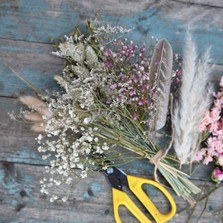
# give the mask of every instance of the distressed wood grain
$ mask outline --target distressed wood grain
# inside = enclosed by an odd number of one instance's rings
[[[28,42],[11,40],[5,39],[0,39],[0,96],[14,97],[18,96],[22,94],[28,94],[33,93],[33,90],[22,81],[15,76],[11,70],[10,67],[15,70],[15,71],[37,87],[43,90],[50,89],[55,89],[56,83],[53,79],[54,75],[61,73],[62,69],[62,63],[64,62],[50,53],[55,49],[51,46],[53,45],[45,44]]]
[[[193,24],[194,38],[198,45],[199,52],[203,53],[207,47],[212,46],[211,54],[213,63],[217,64],[212,79],[219,79],[223,72],[223,53],[222,49],[223,41],[223,23],[222,19],[223,3],[219,0],[141,0],[137,1],[125,0],[109,0],[105,1],[97,0],[38,0],[0,0],[0,19],[1,23],[0,34],[0,223],[52,223],[56,222],[79,223],[114,222],[112,206],[111,188],[101,173],[95,173],[80,182],[76,181],[71,185],[62,189],[53,189],[59,194],[66,190],[70,195],[67,204],[49,202],[46,196],[41,195],[39,191],[39,180],[43,177],[44,167],[49,164],[41,159],[41,155],[37,151],[37,145],[34,139],[37,135],[30,131],[30,123],[16,122],[10,119],[7,113],[13,110],[18,111],[21,106],[17,98],[20,94],[35,94],[32,90],[12,74],[10,67],[41,89],[57,89],[52,79],[55,74],[60,74],[63,61],[51,55],[52,47],[49,43],[49,37],[57,38],[72,31],[74,26],[83,25],[86,19],[94,18],[96,14],[111,25],[120,25],[130,28],[135,27],[135,31],[129,37],[135,41],[148,43],[151,36],[158,38],[166,38],[172,45],[175,53],[182,53],[185,31],[188,24]],[[195,223],[204,209],[204,213],[199,222],[205,223],[223,223],[223,215],[222,186],[209,197],[205,207],[205,199],[198,204],[189,223]],[[145,159],[124,165],[122,168],[128,173],[151,177],[154,169]],[[211,170],[203,166],[199,166],[194,169],[192,178],[199,187],[206,190],[214,186],[207,180]],[[170,222],[185,222],[192,210],[188,208],[188,204],[180,198],[173,194],[178,207],[178,214]],[[167,204],[153,190],[151,195],[162,210],[167,209]],[[137,222],[126,210],[121,209],[123,223]]]
[[[0,161],[19,162],[24,163],[41,164],[45,164],[47,163],[42,161],[40,153],[37,150],[37,144],[34,138],[38,135],[30,130],[30,124],[24,122],[26,121],[20,122],[11,120],[8,113],[14,111],[18,113],[18,108],[23,106],[18,101],[18,99],[4,98],[0,98],[0,115],[1,119],[0,126]]]
[[[99,14],[105,22],[109,22],[113,25],[121,25],[130,28],[135,27],[135,32],[129,36],[137,41],[148,40],[152,35],[156,38],[161,38],[165,37],[173,46],[177,53],[181,53],[184,39],[184,33],[188,23],[193,23],[195,27],[195,38],[199,45],[199,49],[204,49],[211,45],[214,53],[213,57],[216,63],[222,63],[222,52],[219,47],[222,43],[222,22],[221,17],[222,11],[222,7],[210,7],[216,3],[206,2],[211,6],[205,7],[205,4],[192,4],[191,1],[186,2],[176,1],[151,1],[147,2],[142,0],[137,4],[133,1],[111,1],[107,2],[95,1],[72,1],[40,0],[37,5],[36,0],[4,1],[1,1],[1,9],[0,17],[1,23],[0,38],[49,43],[49,37],[56,38],[71,31],[75,25],[83,24],[85,20],[94,17],[95,12]],[[136,10],[133,12],[129,9]]]
[[[50,203],[47,199],[47,197],[40,194],[39,189],[39,181],[43,175],[43,167],[38,166],[0,162],[0,177],[1,181],[0,186],[0,222],[48,222],[78,223],[80,222],[87,223],[114,222],[112,206],[111,188],[102,173],[96,172],[87,178],[66,187],[59,191],[55,188],[53,189],[55,193],[62,195],[63,191],[69,192],[69,198],[67,203],[65,204],[57,202],[55,203]],[[223,209],[222,204],[221,197],[217,197],[215,192],[209,197],[209,203],[202,219],[202,223],[209,223],[211,218],[213,223],[219,223],[220,215],[216,215],[217,211]],[[191,210],[188,206],[187,202],[175,196],[179,213],[170,222],[174,222],[176,223],[185,222]],[[155,203],[163,211],[167,210],[168,205],[158,194],[153,192],[149,195]],[[123,208],[121,211],[123,222],[136,222],[133,217],[128,214]],[[194,215],[195,217],[193,222],[195,222],[196,218],[202,210],[204,202],[201,202],[201,205],[195,209]],[[194,182],[202,188],[210,186],[212,185],[199,181]],[[223,192],[222,187],[216,191],[219,195]]]

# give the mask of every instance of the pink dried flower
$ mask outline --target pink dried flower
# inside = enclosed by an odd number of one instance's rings
[[[206,142],[207,148],[204,149],[206,150],[205,154],[203,149],[196,154],[195,159],[195,160],[200,161],[203,159],[203,163],[207,165],[210,162],[214,160],[222,159],[219,163],[223,163],[223,159],[223,158],[218,157],[222,157],[223,151],[223,118],[221,118],[221,114],[223,107],[223,76],[221,79],[219,92],[213,94],[214,98],[215,96],[214,104],[210,111],[207,112],[200,126],[200,131],[203,132],[210,134],[210,135]]]
[[[146,122],[148,118],[147,114],[152,104],[151,102],[156,95],[156,89],[151,89],[150,82],[148,75],[150,62],[148,58],[145,54],[145,46],[139,47],[132,42],[127,41],[116,40],[110,45],[111,49],[105,49],[104,52],[105,59],[104,62],[105,66],[113,75],[110,80],[109,84],[105,90],[107,98],[110,98],[106,102],[112,107],[116,107],[120,105],[130,107],[132,112],[131,114],[133,119],[142,121]]]
[[[205,156],[203,163],[203,164],[208,165],[210,161],[211,163],[213,160],[212,156],[209,154],[206,155],[208,156]]]
[[[137,113],[133,113],[132,118],[133,120],[137,120],[138,116]]]
[[[200,161],[203,160],[203,159],[206,154],[207,149],[205,148],[203,148],[199,150],[195,156],[194,160],[196,161]]]
[[[183,73],[182,69],[181,69],[177,71],[176,75],[178,76],[182,76],[183,74]]]
[[[142,106],[143,105],[143,101],[141,100],[140,99],[137,103],[138,106]]]
[[[216,167],[213,171],[211,175],[211,178],[214,182],[219,183],[222,181],[223,181],[223,171],[220,167]]]
[[[136,94],[136,93],[135,89],[131,89],[129,92],[129,96],[132,96]]]
[[[223,144],[222,146],[222,140],[218,140],[220,139],[217,137],[209,137],[207,141],[208,151],[208,153],[213,155],[213,156],[218,154],[221,153],[222,148]]]

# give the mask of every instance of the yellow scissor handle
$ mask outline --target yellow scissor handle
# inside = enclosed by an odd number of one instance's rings
[[[176,211],[176,205],[172,197],[166,189],[160,184],[152,180],[137,177],[133,176],[127,175],[128,182],[130,190],[135,194],[135,195],[142,203],[153,217],[157,223],[163,223],[167,221],[173,217],[175,215]],[[113,188],[113,198],[114,212],[115,218],[117,223],[121,223],[120,217],[119,216],[118,209],[120,205],[124,205],[141,223],[151,223],[151,222],[142,212],[128,196],[125,192],[118,190]],[[144,184],[148,184],[152,185],[160,190],[166,197],[170,204],[171,208],[170,212],[168,213],[162,213],[158,210],[154,204],[145,192],[143,191],[142,186]]]
[[[124,205],[136,218],[137,219],[142,223],[152,223],[143,213],[135,204],[129,197],[126,193],[120,190],[113,188],[112,187],[113,197],[113,203],[114,215],[116,222],[117,223],[121,223],[121,220],[119,214],[119,210],[118,210],[120,205]]]

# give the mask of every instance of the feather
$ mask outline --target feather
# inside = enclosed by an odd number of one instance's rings
[[[179,99],[176,103],[174,109],[172,119],[172,125],[174,133],[174,148],[177,156],[181,164],[185,164],[189,161],[192,161],[194,155],[198,149],[199,132],[199,128],[202,119],[204,115],[209,108],[211,103],[211,95],[212,87],[209,82],[210,82],[210,75],[212,68],[208,63],[210,59],[209,56],[209,49],[200,60],[198,59],[195,45],[192,38],[189,30],[186,36],[186,40],[183,58],[183,70],[182,85],[180,91],[180,95]]]
[[[167,40],[164,39],[159,41],[155,49],[151,60],[149,73],[150,83],[156,88],[157,96],[155,100],[155,106],[154,113],[155,119],[153,119],[151,126],[151,130],[158,130],[164,127],[166,120],[168,110],[169,98],[170,88],[172,73],[173,54],[171,46]]]

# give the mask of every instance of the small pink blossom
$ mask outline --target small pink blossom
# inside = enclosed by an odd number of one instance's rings
[[[221,149],[222,147],[222,141],[217,138],[219,137],[209,137],[207,141],[207,142],[209,153],[213,153],[214,151],[218,151],[220,147]]]
[[[133,120],[137,120],[138,116],[137,113],[133,113],[132,118]]]
[[[203,149],[200,149],[197,153],[194,158],[195,161],[199,161],[203,160],[203,159],[206,154],[206,148],[201,148]]]
[[[215,148],[216,153],[219,154],[223,153],[223,147],[222,140],[218,142],[221,143],[218,147]]]
[[[183,70],[181,69],[179,70],[178,70],[176,74],[178,75],[176,76],[182,76],[183,74]]]
[[[216,167],[213,171],[211,177],[211,178],[214,182],[219,183],[222,181],[223,181],[223,171],[220,167]]]
[[[201,123],[199,128],[201,132],[206,131],[208,130],[208,126],[212,123],[212,117],[210,115],[210,111],[206,112],[206,113]]]
[[[143,101],[141,100],[140,99],[137,103],[138,106],[142,106],[143,105]]]
[[[223,118],[221,118],[221,115],[223,107],[223,78],[222,76],[220,84],[221,88],[220,88],[219,92],[213,94],[214,98],[215,96],[214,104],[210,111],[207,112],[204,117],[199,127],[200,131],[203,132],[209,133],[210,135],[206,141],[206,152],[205,154],[203,149],[196,154],[195,159],[195,160],[199,161],[203,160],[203,162],[206,166],[209,162],[220,159],[220,163],[223,162],[220,157],[222,156],[223,152]]]
[[[206,155],[208,156],[205,156],[203,163],[203,164],[208,165],[210,161],[211,163],[213,160],[212,156],[209,154]]]
[[[135,89],[131,89],[129,92],[129,96],[132,96],[136,94],[136,93]]]

